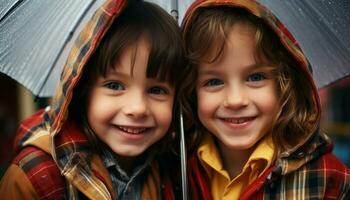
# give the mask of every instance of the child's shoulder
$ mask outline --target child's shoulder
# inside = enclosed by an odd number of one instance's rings
[[[319,170],[325,172],[329,175],[329,174],[341,176],[343,178],[350,179],[350,169],[332,153],[330,152],[323,155],[314,161],[309,163],[310,167],[310,170]]]
[[[347,199],[350,194],[350,171],[348,167],[336,157],[333,153],[329,152],[321,156],[317,159],[308,163],[306,168],[297,174],[303,173],[308,181],[306,186],[308,187],[310,191],[318,187],[318,191],[323,191],[324,197],[336,197],[336,199]],[[343,198],[345,194],[348,197]]]
[[[37,167],[39,165],[48,165],[46,164],[54,163],[54,161],[51,155],[40,148],[30,145],[22,148],[15,157],[12,163],[13,164],[17,165],[21,168],[25,170],[32,170],[31,168]]]
[[[323,182],[335,182],[342,183],[349,182],[350,184],[350,171],[348,167],[336,157],[333,153],[329,152],[328,152],[315,159],[311,160],[306,163],[301,167],[295,171],[290,174],[294,177],[295,175],[298,176],[302,173],[306,179],[310,180],[317,180]]]
[[[294,199],[301,196],[317,199],[349,199],[350,195],[350,172],[348,167],[338,159],[335,155],[329,152],[309,161],[294,171],[282,176],[282,178],[276,180],[274,188],[271,184],[268,193],[269,195],[273,194],[279,196],[287,195],[288,199]]]
[[[64,195],[66,190],[64,177],[61,174],[60,170],[53,159],[52,156],[43,150],[34,146],[27,146],[20,150],[12,162],[12,166],[16,166],[18,171],[19,170],[23,172],[22,174],[26,176],[26,177],[34,188],[39,197],[44,196],[49,196],[53,198]]]

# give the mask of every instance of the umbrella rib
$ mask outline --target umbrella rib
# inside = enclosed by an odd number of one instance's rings
[[[57,63],[60,57],[60,56],[65,48],[67,44],[71,39],[73,35],[74,31],[75,30],[76,30],[80,23],[83,19],[86,14],[90,9],[95,2],[95,1],[96,0],[90,2],[90,3],[84,11],[82,15],[79,18],[73,28],[64,42],[64,43],[61,47],[61,48],[54,61],[52,65],[53,66],[49,68],[49,71],[42,84],[41,84],[39,89],[37,93],[37,96],[40,96],[41,93],[44,87],[44,86],[48,80],[49,77],[53,70],[54,66],[56,66]]]
[[[24,3],[25,0],[18,0],[20,1],[16,1],[16,3],[3,15],[0,19],[0,23],[4,20],[17,9],[20,5]]]

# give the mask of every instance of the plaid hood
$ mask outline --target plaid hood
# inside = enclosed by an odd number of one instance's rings
[[[51,153],[56,162],[63,172],[73,169],[76,163],[71,163],[75,160],[89,160],[89,155],[91,155],[91,148],[89,147],[89,143],[85,134],[81,133],[74,136],[64,134],[60,134],[70,128],[68,117],[68,109],[72,99],[74,89],[82,75],[89,59],[98,47],[104,36],[115,20],[126,6],[128,1],[124,0],[107,0],[101,7],[97,9],[91,18],[81,32],[75,42],[68,57],[62,72],[59,85],[58,85],[49,110],[45,112],[44,122],[46,129],[51,136],[52,144],[52,152]]]
[[[53,136],[59,132],[68,117],[68,108],[73,96],[73,90],[81,77],[83,70],[92,54],[96,50],[104,35],[117,17],[126,6],[127,2],[126,0],[108,0],[98,9],[96,11],[90,20],[81,32],[74,44],[72,48],[62,72],[59,85],[58,85],[50,107],[50,111],[48,113],[48,120],[46,120],[47,125],[50,126],[50,131]]]
[[[279,174],[287,174],[299,168],[306,163],[311,160],[318,157],[324,153],[332,150],[329,138],[324,135],[320,135],[318,130],[321,113],[321,108],[317,88],[312,76],[312,69],[307,59],[298,44],[297,41],[284,25],[277,18],[274,14],[261,4],[254,0],[197,0],[189,7],[184,17],[182,24],[182,33],[184,37],[192,23],[194,13],[201,8],[208,7],[224,6],[231,7],[237,7],[246,9],[249,12],[265,21],[279,37],[281,42],[299,64],[298,66],[301,70],[301,76],[305,76],[311,86],[313,93],[313,100],[315,103],[315,115],[311,117],[310,122],[312,125],[309,136],[300,141],[298,145],[279,155],[277,159],[277,167],[273,170]]]

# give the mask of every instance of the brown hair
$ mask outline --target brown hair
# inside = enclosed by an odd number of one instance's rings
[[[275,69],[277,86],[276,90],[279,95],[279,104],[280,108],[271,131],[274,143],[279,153],[293,147],[310,133],[310,121],[316,111],[316,105],[314,100],[311,86],[299,66],[300,64],[286,48],[282,44],[279,37],[265,21],[242,8],[238,8],[218,6],[210,8],[199,8],[191,17],[191,21],[187,22],[188,26],[183,30],[183,40],[186,53],[189,59],[189,66],[190,70],[189,74],[183,82],[181,90],[181,102],[184,108],[186,132],[191,134],[187,135],[188,145],[190,150],[194,150],[200,141],[205,128],[200,123],[197,114],[197,101],[194,84],[197,78],[198,63],[203,61],[208,62],[213,62],[221,56],[225,48],[228,36],[234,25],[238,23],[245,23],[255,28],[256,51],[255,56],[257,60],[266,59]],[[215,54],[209,60],[205,60],[211,52]],[[208,52],[208,48],[213,50]]]
[[[87,98],[93,84],[99,76],[105,76],[109,68],[115,67],[123,51],[135,43],[142,37],[146,37],[150,45],[150,51],[146,73],[146,77],[153,78],[170,83],[176,89],[182,75],[182,71],[185,59],[181,43],[180,29],[174,19],[160,7],[152,3],[140,1],[130,1],[128,6],[115,20],[108,31],[103,38],[99,46],[89,60],[85,68],[82,76],[74,90],[74,94],[73,99],[70,105],[70,117],[82,124],[86,134],[95,151],[99,151],[99,140],[89,126],[86,113]],[[170,133],[153,146],[160,146],[156,144],[162,143],[161,147],[169,149],[172,147],[174,139]],[[176,103],[173,108],[173,119],[170,127],[169,132],[173,132],[177,123],[175,121],[177,114],[177,110]],[[177,96],[176,91],[174,102],[176,102]],[[131,72],[133,74],[133,65]]]

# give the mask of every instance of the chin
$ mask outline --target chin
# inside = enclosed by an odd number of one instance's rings
[[[127,157],[136,157],[141,155],[146,151],[142,150],[138,150],[140,149],[136,150],[130,149],[126,149],[124,150],[113,150],[113,152],[120,156]]]
[[[246,150],[250,149],[254,147],[254,144],[250,144],[250,143],[247,144],[241,143],[237,144],[229,144],[230,149],[239,150]]]

